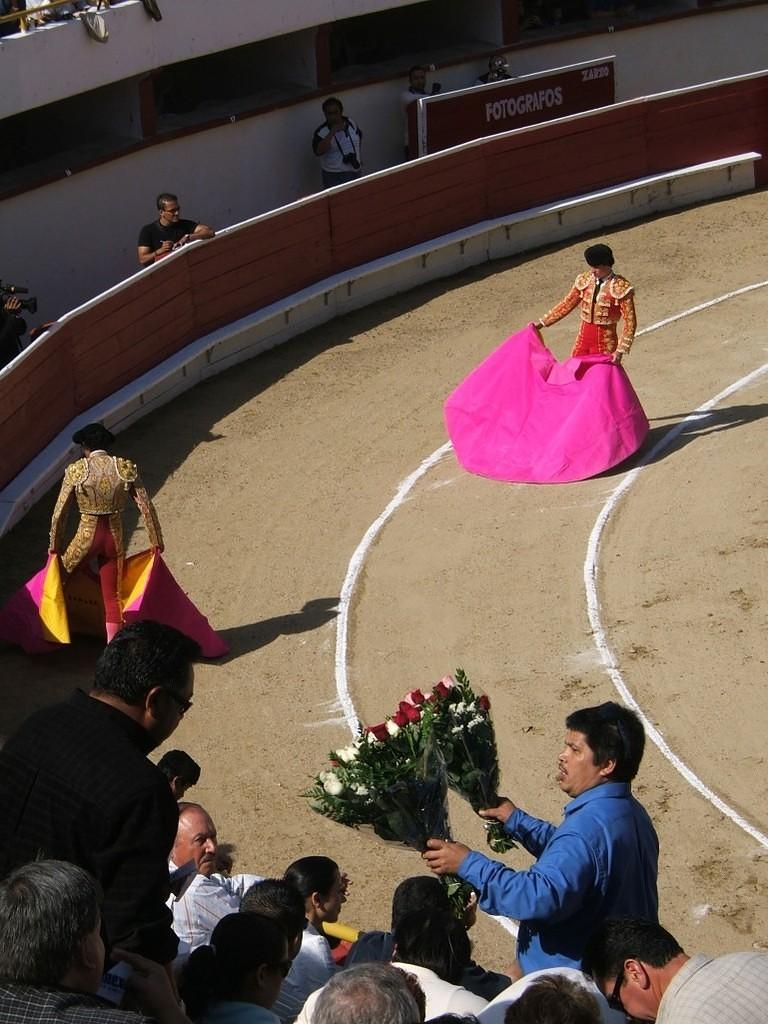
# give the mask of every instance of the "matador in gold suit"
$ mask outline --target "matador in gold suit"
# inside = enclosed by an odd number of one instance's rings
[[[163,551],[162,534],[154,507],[139,477],[136,465],[130,460],[110,455],[107,450],[114,441],[113,434],[100,424],[89,424],[74,434],[73,442],[82,446],[83,457],[67,466],[52,518],[49,551],[61,554],[61,563],[67,574],[71,574],[85,558],[97,559],[104,607],[108,642],[120,630],[123,620],[120,592],[124,555],[122,512],[129,496],[136,503],[145,523],[151,547]],[[81,516],[74,538],[62,553],[66,514],[74,496]]]
[[[550,326],[563,318],[576,307],[580,307],[581,323],[572,353],[573,357],[596,354],[610,354],[614,363],[620,363],[622,357],[630,351],[636,329],[636,317],[634,303],[634,289],[628,280],[613,272],[614,255],[607,245],[589,246],[584,255],[590,269],[578,275],[573,286],[564,299],[543,316],[536,326],[540,328]],[[622,320],[621,336],[617,332],[617,324]]]

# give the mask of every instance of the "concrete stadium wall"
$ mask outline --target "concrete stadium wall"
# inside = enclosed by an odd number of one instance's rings
[[[534,212],[548,214],[562,226],[564,207],[578,208],[578,196],[624,196],[620,204],[597,215],[571,218],[570,233],[637,216],[649,209],[662,209],[680,169],[714,160],[725,173],[723,188],[685,194],[682,201],[696,202],[708,196],[768,182],[768,73],[633,102],[472,143],[319,195],[229,229],[211,241],[194,244],[72,312],[0,374],[0,502],[17,504],[20,496],[12,481],[81,415],[93,416],[101,403],[193,344],[202,360],[211,360],[217,345],[232,334],[232,325],[266,310],[284,319],[284,337],[303,329],[290,315],[301,294],[326,308],[342,274],[350,299],[361,268],[404,252],[427,267],[431,241],[465,231],[467,239],[479,232],[466,229],[500,219],[507,235]],[[553,239],[551,228],[524,233],[513,244],[518,252]],[[732,181],[737,153],[755,162],[754,179]],[[487,259],[502,255],[505,248],[483,243]],[[284,339],[272,328],[272,345]],[[253,354],[252,340],[239,346]]]

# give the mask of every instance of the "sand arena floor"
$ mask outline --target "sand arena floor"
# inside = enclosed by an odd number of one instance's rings
[[[585,238],[570,245],[470,271],[357,312],[201,385],[120,436],[119,451],[136,459],[158,507],[172,571],[233,647],[229,659],[197,669],[195,705],[170,742],[191,752],[204,768],[201,783],[190,795],[208,807],[242,869],[276,875],[301,854],[324,853],[337,859],[354,880],[344,918],[364,927],[386,927],[391,893],[398,879],[422,869],[416,853],[393,849],[311,814],[300,794],[329,751],[349,739],[335,683],[337,604],[352,553],[407,476],[444,443],[442,399],[494,346],[559,299],[580,268]],[[601,624],[624,683],[673,751],[757,836],[717,808],[650,743],[635,789],[656,823],[661,842],[661,918],[692,952],[768,948],[768,805],[764,792],[768,517],[765,452],[768,375],[717,402],[710,416],[686,421],[676,439],[642,471],[616,504],[603,534],[597,571]],[[379,722],[408,688],[430,685],[459,664],[492,699],[500,742],[504,790],[526,810],[557,821],[565,800],[552,780],[567,711],[616,697],[588,617],[583,574],[589,539],[602,508],[626,475],[626,468],[582,483],[549,487],[501,484],[465,474],[449,452],[422,476],[378,534],[365,559],[349,610],[347,683],[360,719]],[[610,231],[618,268],[636,284],[641,329],[766,279],[764,232],[768,195],[765,191]],[[625,365],[652,421],[650,446],[723,389],[767,363],[768,285],[738,294],[642,335]],[[37,660],[7,649],[0,653],[3,692],[0,733],[7,734],[30,711],[88,683],[99,646],[89,641]],[[53,491],[0,544],[1,600],[37,569],[44,558]],[[513,941],[486,918],[474,931],[478,960],[501,968],[513,956]],[[451,813],[456,837],[476,847],[484,842],[480,823],[456,801]],[[576,328],[574,315],[546,334],[553,351],[564,358]],[[517,850],[507,858],[517,868],[530,862]],[[143,532],[136,531],[130,549],[144,547]]]

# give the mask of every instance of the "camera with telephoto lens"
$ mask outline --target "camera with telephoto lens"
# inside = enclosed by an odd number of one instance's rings
[[[354,170],[360,170],[361,164],[355,153],[345,153],[342,157],[342,162],[347,165],[351,166]]]
[[[0,281],[0,306],[4,306],[10,297],[17,297],[19,293],[24,294],[28,293],[30,289]],[[33,314],[37,312],[37,297],[31,296],[27,299],[19,299],[21,309]]]

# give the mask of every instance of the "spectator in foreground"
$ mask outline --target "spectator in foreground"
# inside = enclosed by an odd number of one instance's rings
[[[553,975],[541,978],[528,987],[519,998],[508,1007],[505,1018],[505,1024],[601,1024],[601,1016],[597,1001],[583,986],[560,975]]]
[[[216,232],[206,225],[192,220],[180,218],[180,204],[177,196],[170,193],[161,193],[157,198],[156,202],[159,213],[158,219],[142,227],[138,240],[138,260],[141,267],[148,266],[168,255],[171,251],[192,241],[213,238]]]
[[[488,1005],[486,1000],[468,991],[459,984],[471,955],[470,942],[464,924],[458,920],[450,909],[443,908],[407,914],[398,924],[394,934],[395,942],[394,965],[408,973],[414,974],[425,994],[427,1020],[446,1013],[461,1014],[477,1014]]]
[[[217,858],[218,844],[216,827],[208,813],[198,803],[180,803],[176,837],[171,853],[169,868],[174,895],[170,896],[169,905],[173,914],[173,928],[179,939],[177,966],[196,948],[209,942],[215,926],[222,918],[238,911],[244,894],[261,877],[253,874],[239,874],[229,877],[217,872]]]
[[[328,941],[322,933],[323,924],[337,922],[345,898],[341,871],[335,861],[323,856],[308,856],[291,863],[285,874],[285,880],[297,890],[303,899],[307,926],[302,935],[301,947],[284,982],[274,1010],[284,1024],[292,1024],[301,1010],[310,994],[323,986],[337,971]]]
[[[170,750],[165,753],[157,763],[158,767],[168,779],[172,794],[177,801],[182,800],[187,790],[191,788],[198,783],[201,772],[200,766],[183,750]]]
[[[197,1024],[278,1024],[278,1018],[270,1010],[279,992],[282,981],[290,967],[285,936],[275,923],[254,914],[232,914],[219,921],[213,932],[211,943],[194,950],[179,979],[180,992],[188,1012]]]
[[[421,1018],[417,1004],[402,972],[390,965],[379,963],[368,963],[344,970],[330,980],[319,995],[314,1009],[313,1024],[338,1024],[342,1021],[346,1024],[416,1024]]]
[[[394,952],[394,933],[400,921],[409,913],[441,909],[451,910],[451,906],[445,888],[435,876],[423,875],[404,879],[398,884],[393,895],[391,932],[372,931],[364,932],[350,950],[345,961],[345,967],[375,961],[390,962]],[[492,999],[511,985],[509,976],[483,969],[470,959],[462,973],[460,984],[469,991],[487,1000]],[[477,905],[475,897],[465,911],[464,922],[468,930],[476,920]]]
[[[307,925],[303,899],[295,887],[283,879],[264,879],[255,883],[247,890],[240,904],[240,913],[254,913],[273,921],[279,926],[286,936],[288,943],[288,956],[292,960],[296,957],[301,946],[303,933]]]
[[[624,1016],[609,1007],[607,1000],[592,978],[586,976],[582,971],[566,967],[556,967],[530,973],[517,981],[492,1001],[478,1016],[479,1024],[505,1024],[510,1007],[519,1001],[529,988],[538,986],[543,982],[554,985],[558,991],[579,991],[589,997],[589,1001],[577,1000],[580,1005],[588,1005],[592,1014],[592,1001],[597,1007],[599,1024],[625,1024]],[[571,1003],[568,999],[553,997],[550,1001],[543,997],[532,1004],[534,1013],[543,1012],[542,1020],[549,1024],[550,1019],[543,1010],[544,1005],[552,1005],[553,1021],[557,1022],[561,1019],[556,1015]],[[587,1024],[592,1024],[592,1018],[588,1017]]]
[[[104,971],[105,949],[101,933],[99,886],[85,870],[67,862],[38,860],[19,868],[0,884],[0,1021],[30,1024],[50,1024],[61,1021],[70,1024],[170,1024],[189,1024],[174,996],[167,974],[159,965],[134,954],[114,950],[116,960],[125,960],[134,970],[125,985],[147,1015],[117,1009],[96,994]]]
[[[663,1022],[667,1024],[724,1024],[731,1021],[741,1024],[764,1024],[768,1005],[768,954],[757,952],[733,953],[714,958],[702,954],[688,956],[674,937],[659,924],[641,918],[609,919],[594,933],[587,946],[584,957],[584,970],[593,977],[612,1007],[637,1020]]]
[[[321,104],[326,120],[315,130],[312,141],[313,152],[319,158],[323,186],[327,188],[353,181],[362,176],[362,132],[356,124],[344,114],[341,101],[335,97],[330,97]]]
[[[175,958],[178,942],[171,928],[171,914],[165,904],[169,894],[168,859],[177,829],[178,810],[165,777],[146,756],[173,732],[192,703],[194,680],[192,663],[199,653],[198,645],[177,630],[150,620],[127,625],[98,657],[91,694],[77,690],[68,701],[45,708],[32,715],[0,750],[0,803],[6,817],[0,856],[0,877],[41,855],[71,861],[92,872],[104,889],[103,915],[108,935],[114,944],[167,965]]]
[[[504,797],[497,807],[479,811],[484,818],[502,822],[507,832],[538,860],[529,870],[516,871],[460,844],[430,838],[424,857],[438,874],[456,873],[478,891],[482,908],[491,913],[509,916],[521,922],[517,950],[521,973],[557,966],[579,967],[587,937],[603,920],[621,913],[656,919],[658,912],[657,880],[659,843],[648,814],[631,793],[630,784],[641,764],[645,741],[643,726],[636,714],[612,701],[577,711],[567,717],[564,747],[558,758],[558,786],[570,799],[560,826],[532,817]]]

